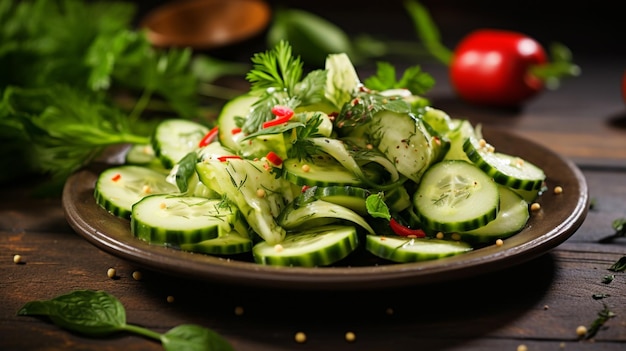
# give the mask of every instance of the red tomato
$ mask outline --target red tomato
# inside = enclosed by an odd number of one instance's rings
[[[545,87],[542,80],[531,75],[529,71],[530,66],[548,63],[548,57],[542,46],[535,40],[523,34],[510,31],[485,29],[472,32],[461,41],[454,51],[449,67],[451,83],[459,96],[469,103],[494,106],[516,106],[533,97]]]

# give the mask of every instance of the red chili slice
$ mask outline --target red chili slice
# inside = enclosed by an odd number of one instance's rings
[[[243,159],[240,156],[236,155],[228,155],[224,156],[217,157],[217,159],[221,162],[225,162],[230,159]]]
[[[294,114],[294,112],[291,108],[281,105],[277,105],[272,108],[272,113],[277,117],[273,120],[268,121],[263,124],[263,128],[267,128],[285,123],[289,121]]]
[[[217,126],[213,128],[200,140],[200,141],[198,145],[199,147],[203,147],[208,145],[214,141],[218,134],[218,128]]]
[[[405,226],[399,223],[394,219],[392,218],[390,221],[390,226],[393,231],[396,235],[402,236],[422,238],[426,236],[426,233],[421,229],[413,229]]]
[[[272,151],[270,151],[266,156],[267,160],[273,164],[277,166],[280,166],[283,162],[282,158],[274,152]]]

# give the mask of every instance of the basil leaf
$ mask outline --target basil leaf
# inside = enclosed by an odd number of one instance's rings
[[[176,351],[180,350],[193,351],[234,351],[234,349],[225,339],[215,332],[197,325],[187,324],[178,326],[170,330],[161,336],[161,343],[166,351]]]
[[[68,294],[59,296],[50,300],[31,301],[27,303],[18,311],[18,315],[25,316],[30,316],[37,315],[49,317],[52,322],[61,327],[74,331],[94,336],[108,334],[122,330],[126,325],[126,317],[125,310],[120,301],[111,295],[103,291],[78,290]]]
[[[368,212],[372,217],[379,218],[384,218],[390,220],[391,216],[388,208],[384,200],[384,195],[381,193],[368,196],[366,200],[366,207]]]

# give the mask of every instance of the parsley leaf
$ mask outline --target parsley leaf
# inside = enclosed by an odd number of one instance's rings
[[[364,85],[370,89],[380,91],[392,89],[407,89],[414,95],[422,95],[429,91],[434,86],[435,82],[434,78],[429,74],[423,71],[420,66],[413,66],[406,69],[398,81],[396,77],[396,68],[388,62],[377,62],[377,71],[375,75],[369,77],[364,81]]]

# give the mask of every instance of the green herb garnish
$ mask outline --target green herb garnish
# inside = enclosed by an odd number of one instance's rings
[[[48,300],[31,301],[26,304],[16,313],[21,316],[44,316],[49,318],[54,324],[71,331],[95,337],[100,337],[119,332],[129,332],[160,341],[165,350],[171,351],[178,350],[213,351],[217,350],[228,351],[235,350],[228,341],[214,331],[194,324],[186,324],[175,327],[165,333],[161,334],[136,325],[127,324],[125,308],[117,298],[103,291],[77,290]]]
[[[593,321],[591,325],[583,336],[584,339],[588,340],[595,336],[602,326],[611,318],[616,315],[611,311],[608,308],[605,304],[603,309],[598,313],[598,317]]]

